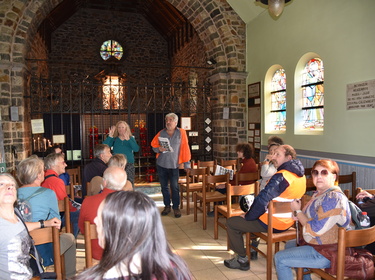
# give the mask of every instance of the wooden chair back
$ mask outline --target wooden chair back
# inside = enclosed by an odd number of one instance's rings
[[[226,194],[223,194],[215,190],[217,184],[225,184],[227,188],[229,184],[229,173],[222,175],[204,175],[203,181],[202,192],[196,192],[193,194],[194,200],[194,222],[198,221],[197,220],[197,211],[200,210],[203,214],[203,229],[205,230],[207,227],[207,214],[210,209],[210,203],[220,202],[221,201],[226,202]],[[200,201],[200,206],[198,205],[198,201]]]
[[[203,181],[203,177],[209,173],[209,169],[207,166],[206,168],[202,168],[192,169],[188,170],[186,173],[185,183],[181,183],[180,186],[180,208],[183,209],[183,199],[186,198],[186,214],[189,215],[190,213],[190,193],[194,194],[193,193],[198,191],[200,192],[202,191]],[[184,197],[184,193],[185,191],[186,195]]]
[[[65,231],[68,233],[73,233],[71,221],[70,214],[70,202],[68,197],[65,197],[64,200],[59,200],[58,203],[59,212],[62,213],[60,212],[64,213],[65,219]]]
[[[67,195],[74,200],[75,195],[74,186],[71,182],[70,185],[67,185],[65,186]]]
[[[45,227],[47,228],[36,229],[29,232],[31,237],[33,238],[35,245],[39,245],[49,243],[53,243],[54,268],[55,274],[56,272],[57,278],[55,278],[59,280],[61,279],[65,279],[65,271],[64,264],[63,255],[60,255],[60,238],[59,231],[57,228],[53,227]]]
[[[99,192],[103,189],[101,188],[103,181],[103,177],[100,176],[96,176],[92,178],[90,182],[87,182],[86,189],[87,196],[91,196],[94,195],[99,194]]]
[[[247,254],[250,261],[250,248],[251,248],[257,251],[261,254],[266,257],[267,264],[266,267],[267,275],[266,280],[272,280],[273,252],[272,253],[273,246],[271,245],[275,244],[275,253],[279,250],[279,246],[280,242],[288,241],[296,238],[296,229],[292,227],[284,232],[278,233],[273,233],[273,221],[272,217],[276,214],[281,215],[290,215],[291,218],[292,212],[290,206],[290,201],[282,201],[271,200],[268,205],[268,228],[267,232],[261,232],[251,233],[251,234],[264,240],[267,246],[266,253],[262,251],[257,247],[251,246],[251,237],[250,233],[246,233],[246,239],[247,249],[246,247]]]
[[[375,195],[375,189],[363,189],[359,187],[357,188],[356,189],[355,195],[359,194],[360,192],[364,190],[373,195]]]
[[[218,239],[218,226],[223,227],[221,228],[226,229],[225,223],[220,222],[219,217],[223,217],[227,219],[234,216],[238,216],[245,213],[241,209],[239,203],[233,203],[233,198],[251,194],[258,195],[259,191],[259,183],[257,180],[254,184],[240,185],[236,185],[228,184],[226,190],[227,198],[226,205],[215,205],[214,226],[214,239]]]
[[[70,178],[70,182],[74,185],[81,185],[81,179],[80,168],[78,167],[76,168],[66,169],[66,172],[69,174]]]
[[[230,169],[235,171],[233,172],[237,172],[240,169],[241,165],[240,166],[240,161],[239,159],[227,160],[221,159],[220,161],[220,165],[225,168]]]
[[[240,182],[252,181],[256,181],[260,179],[260,173],[258,170],[257,172],[253,172],[239,173],[237,172],[235,175],[235,185],[240,185]]]
[[[86,268],[89,268],[93,266],[92,255],[92,247],[91,240],[94,239],[98,239],[97,230],[96,231],[96,226],[95,224],[91,224],[90,221],[85,221],[84,223],[84,227],[85,231],[84,232],[85,252],[85,260]]]
[[[339,175],[338,181],[340,186],[344,184],[351,184],[351,189],[349,189],[351,192],[349,197],[353,202],[355,201],[356,189],[357,188],[356,183],[356,172],[352,172],[351,174],[341,175]]]
[[[304,173],[306,177],[307,178],[311,178],[311,174],[312,168],[305,168],[305,173]]]
[[[216,160],[210,161],[202,161],[198,160],[197,162],[197,166],[198,170],[200,168],[209,167],[210,174],[213,175],[215,171],[217,163],[217,161]]]
[[[341,280],[345,279],[344,275],[345,267],[345,254],[346,248],[353,247],[358,247],[366,245],[375,242],[375,226],[369,228],[357,230],[347,230],[343,227],[339,228],[338,233],[338,247],[337,264],[337,268],[336,277],[332,275],[327,273],[324,269],[310,268],[307,267],[310,272],[317,274],[321,277],[325,279],[336,279]],[[302,280],[303,278],[303,268],[298,268],[297,275],[297,279]]]

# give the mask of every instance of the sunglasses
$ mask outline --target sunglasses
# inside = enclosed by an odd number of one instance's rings
[[[320,173],[322,177],[324,177],[328,176],[329,172],[328,170],[324,169],[320,171],[320,172],[317,170],[313,170],[311,171],[311,175],[315,177],[319,175],[319,173]]]

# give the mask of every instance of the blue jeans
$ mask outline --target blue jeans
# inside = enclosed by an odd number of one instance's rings
[[[317,252],[313,247],[306,245],[297,247],[295,239],[290,241],[286,242],[285,249],[276,253],[274,258],[278,279],[289,280],[293,280],[293,273],[292,269],[300,267],[321,268],[329,268],[331,264],[329,260],[322,255]],[[303,276],[303,280],[310,280],[311,278],[310,274]]]
[[[71,222],[73,229],[73,234],[76,239],[79,233],[78,220],[79,220],[80,210],[78,210],[74,212],[70,212],[70,216]],[[62,218],[62,223],[61,227],[64,227],[65,225],[65,214]]]
[[[170,206],[171,202],[171,197],[169,188],[168,183],[169,183],[171,189],[172,195],[172,196],[173,209],[177,209],[179,208],[180,200],[179,187],[178,183],[179,175],[179,170],[178,168],[174,169],[170,169],[162,167],[158,165],[157,166],[157,170],[161,187],[161,189],[163,197],[163,201],[165,206]]]

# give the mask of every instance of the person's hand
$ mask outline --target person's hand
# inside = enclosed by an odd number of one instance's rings
[[[49,220],[44,221],[45,226],[48,227],[54,227],[58,229],[60,229],[61,225],[61,220],[59,220],[59,219],[55,217],[56,218],[53,218]]]
[[[116,126],[111,126],[109,130],[109,136],[112,137],[113,137],[114,133],[116,129]]]
[[[159,147],[159,151],[162,152],[166,151],[166,148],[162,147]]]
[[[124,136],[125,140],[129,140],[130,138],[130,134],[128,130],[126,130],[124,134]]]
[[[269,164],[272,160],[272,155],[268,154],[267,154],[264,161],[263,160],[263,164]]]
[[[243,213],[239,215],[241,217],[245,219],[245,217],[246,213]]]
[[[291,210],[294,211],[301,210],[301,201],[298,199],[294,199],[291,203]]]
[[[363,199],[366,197],[369,197],[371,200],[373,197],[373,195],[364,190],[361,191],[361,192],[356,195],[356,199],[358,200]]]

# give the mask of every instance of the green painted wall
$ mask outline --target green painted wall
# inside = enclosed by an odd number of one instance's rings
[[[272,18],[266,10],[247,23],[247,60],[248,84],[261,81],[263,87],[267,72],[273,65],[278,64],[285,68],[287,75],[287,130],[285,134],[279,135],[289,144],[298,149],[362,156],[375,156],[375,109],[355,110],[346,110],[346,85],[352,83],[375,79],[375,0],[294,0],[287,5],[280,17],[276,19]],[[295,75],[299,80],[299,75],[296,71],[297,64],[302,57],[309,52],[313,52],[319,55],[324,61],[325,73],[325,127],[323,135],[296,135],[294,128],[294,102],[295,94],[299,94],[299,88],[295,88],[294,84],[300,82],[295,79]],[[262,144],[266,145],[269,134],[265,134],[262,129]],[[264,129],[264,113],[262,109],[262,126]],[[248,3],[241,8],[249,9]]]

